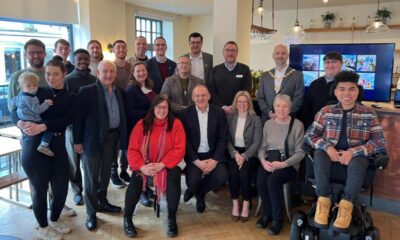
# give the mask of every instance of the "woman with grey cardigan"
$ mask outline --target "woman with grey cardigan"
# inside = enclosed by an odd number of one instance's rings
[[[257,188],[262,200],[263,210],[263,215],[257,222],[257,228],[263,228],[267,227],[269,221],[273,221],[268,230],[269,235],[276,235],[280,233],[283,223],[283,210],[284,208],[283,185],[295,179],[300,165],[300,161],[304,158],[305,154],[302,149],[304,133],[304,129],[303,125],[299,120],[295,119],[291,130],[288,136],[289,126],[292,118],[290,115],[292,104],[289,95],[277,94],[274,101],[274,108],[276,117],[267,121],[264,126],[263,131],[263,138],[261,147],[258,153],[261,166],[258,171],[257,180]],[[285,155],[285,141],[287,136],[288,138],[288,156],[284,159],[277,159],[267,156],[266,152],[270,150],[279,150],[281,156]]]
[[[232,105],[233,113],[227,116],[229,131],[228,151],[231,157],[228,161],[230,191],[233,205],[231,219],[235,222],[239,220],[242,222],[247,222],[249,215],[249,207],[251,198],[250,183],[252,173],[251,172],[252,169],[250,161],[258,161],[255,158],[262,139],[261,126],[261,122],[258,116],[256,116],[252,103],[250,95],[247,91],[239,91],[235,96]],[[239,192],[242,192],[243,198],[242,210],[240,213],[239,198]]]

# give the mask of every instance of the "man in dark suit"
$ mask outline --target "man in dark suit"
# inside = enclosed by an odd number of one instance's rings
[[[202,51],[203,39],[202,35],[198,32],[194,32],[189,35],[189,40],[190,52],[184,55],[190,59],[191,63],[191,74],[194,76],[204,80],[204,84],[207,86],[210,79],[211,79],[211,75],[213,66],[213,55]]]
[[[280,44],[275,47],[273,53],[273,59],[275,63],[275,68],[263,73],[260,80],[257,96],[258,104],[262,113],[261,118],[263,123],[269,119],[275,118],[273,106],[274,99],[277,94],[284,94],[290,96],[293,103],[292,111],[291,114],[296,114],[302,105],[303,101],[304,90],[303,73],[289,67],[287,61],[289,56],[287,46]]]
[[[186,183],[188,187],[184,195],[184,201],[188,202],[194,195],[197,199],[196,206],[197,212],[202,213],[205,209],[206,205],[204,200],[206,193],[222,186],[228,180],[228,174],[225,163],[225,152],[227,147],[228,133],[226,117],[224,111],[220,108],[209,104],[210,96],[207,88],[203,85],[198,85],[193,89],[192,98],[195,104],[182,111],[181,118],[184,125],[187,138],[187,146],[185,158],[186,165]]]
[[[167,49],[166,39],[161,36],[154,39],[154,51],[156,52],[156,56],[150,59],[146,62],[150,76],[150,77],[154,84],[153,90],[156,94],[160,93],[162,86],[166,78],[171,76],[174,74],[177,64],[173,61],[167,58],[165,54]]]
[[[120,145],[120,149],[126,149],[127,141],[127,134],[125,110],[122,93],[120,89],[113,84],[116,77],[116,67],[114,63],[110,61],[103,61],[99,63],[98,72],[98,79],[96,83],[81,88],[79,92],[80,110],[74,126],[74,133],[75,151],[83,155],[85,186],[85,200],[87,213],[86,226],[88,230],[93,230],[97,228],[96,212],[106,212],[117,213],[121,211],[121,208],[110,204],[107,199],[107,188],[109,184],[111,171],[111,164],[118,156],[118,141]]]

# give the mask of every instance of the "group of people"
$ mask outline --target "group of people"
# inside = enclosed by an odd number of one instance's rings
[[[136,54],[127,60],[127,43],[121,39],[113,43],[114,61],[103,60],[100,41],[90,40],[87,49],[78,49],[73,52],[73,65],[67,60],[70,50],[68,41],[58,40],[55,46],[56,56],[44,66],[45,46],[40,40],[32,39],[25,44],[25,54],[30,67],[11,75],[9,90],[9,105],[13,121],[22,131],[22,165],[31,183],[33,211],[39,225],[37,237],[41,239],[61,239],[63,234],[71,232],[71,228],[60,220],[70,183],[74,194],[74,204],[87,206],[86,228],[91,231],[97,228],[96,212],[120,213],[123,208],[111,204],[107,198],[107,189],[111,179],[113,185],[121,189],[127,183],[123,222],[124,233],[129,237],[135,237],[137,232],[132,220],[138,202],[145,206],[151,206],[150,196],[154,195],[156,213],[159,214],[160,202],[167,199],[167,235],[172,238],[178,234],[177,215],[181,193],[181,173],[184,172],[187,187],[182,200],[186,202],[195,197],[197,213],[205,212],[207,193],[221,187],[228,181],[232,202],[231,221],[247,222],[250,212],[252,178],[256,175],[256,186],[262,201],[263,213],[257,222],[257,228],[267,228],[270,235],[280,234],[283,224],[283,185],[295,179],[305,153],[302,149],[304,141],[315,149],[318,204],[315,221],[322,226],[326,225],[330,207],[329,192],[329,166],[335,161],[347,166],[349,181],[345,189],[344,199],[340,202],[338,218],[335,222],[336,228],[346,228],[351,214],[352,204],[355,200],[368,164],[367,156],[385,150],[385,141],[376,114],[358,102],[360,91],[357,84],[358,75],[351,72],[341,72],[342,56],[336,52],[327,53],[324,58],[325,76],[315,80],[304,95],[303,73],[288,67],[288,48],[278,44],[272,53],[275,67],[262,75],[256,98],[261,111],[261,118],[256,114],[249,91],[251,87],[251,75],[248,65],[237,62],[238,46],[234,41],[228,41],[223,48],[224,63],[213,67],[212,55],[201,51],[203,39],[200,33],[194,32],[189,37],[190,52],[178,58],[176,63],[166,57],[167,42],[161,35],[154,40],[155,57],[147,59],[147,39],[137,36],[135,43]],[[47,217],[47,193],[50,197],[50,222]],[[81,161],[83,166],[84,187],[82,183]],[[339,101],[334,105],[327,105],[330,100]]]

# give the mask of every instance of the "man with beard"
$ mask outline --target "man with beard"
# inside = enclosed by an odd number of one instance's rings
[[[133,66],[136,62],[140,61],[144,62],[148,60],[148,58],[145,53],[146,53],[147,49],[147,42],[146,38],[142,36],[138,36],[135,41],[135,55],[128,59],[128,62]]]
[[[45,79],[45,75],[44,60],[46,56],[45,46],[44,43],[37,39],[31,39],[25,43],[24,48],[24,53],[27,60],[28,60],[29,66],[27,69],[23,69],[16,72],[12,74],[9,81],[8,96],[8,108],[10,112],[14,109],[11,104],[11,99],[19,94],[20,88],[18,81],[20,75],[25,72],[29,72],[33,73],[39,77],[39,87],[44,87],[48,86]]]
[[[87,45],[87,49],[89,52],[90,56],[90,60],[89,69],[91,70],[91,74],[96,77],[97,73],[98,66],[101,60],[102,61],[103,60],[103,56],[101,43],[97,40],[90,40]]]

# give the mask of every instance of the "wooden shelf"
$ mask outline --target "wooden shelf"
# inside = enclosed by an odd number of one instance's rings
[[[395,49],[395,53],[397,54],[400,54],[400,49]]]
[[[366,26],[353,26],[355,27],[351,27],[333,28],[318,28],[304,29],[305,32],[311,33],[316,32],[314,33],[323,32],[336,32],[355,31],[364,31],[366,28]],[[397,25],[389,25],[387,26],[391,29],[400,29],[400,24],[395,24]]]

